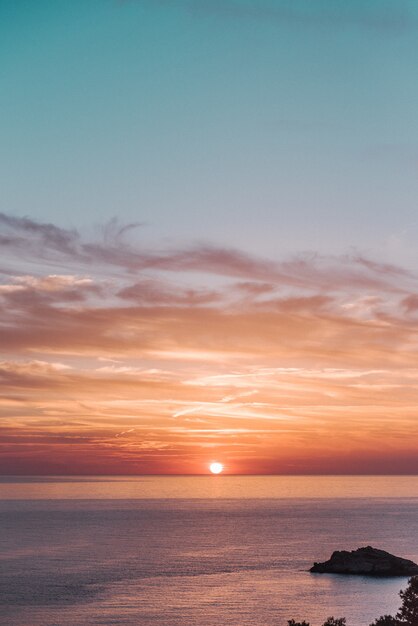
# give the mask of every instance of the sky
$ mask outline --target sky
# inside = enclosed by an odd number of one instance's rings
[[[415,201],[418,196],[418,4],[410,0],[40,0],[0,0],[0,172],[0,474],[207,474],[209,462],[220,461],[229,474],[418,474],[418,220]]]

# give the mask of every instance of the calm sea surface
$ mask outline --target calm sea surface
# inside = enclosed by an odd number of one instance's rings
[[[64,478],[0,478],[0,624],[7,626],[86,626],[93,625],[166,626],[283,626],[289,618],[306,619],[316,626],[330,615],[347,617],[348,626],[366,625],[382,614],[396,611],[399,605],[398,591],[407,584],[406,578],[385,580],[311,574],[307,570],[315,560],[325,560],[333,550],[372,545],[418,561],[418,477],[216,477]]]

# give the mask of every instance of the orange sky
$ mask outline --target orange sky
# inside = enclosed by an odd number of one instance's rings
[[[0,343],[2,347],[1,380],[0,473],[20,474],[70,474],[205,473],[211,460],[221,460],[227,473],[414,473],[418,471],[417,417],[418,395],[417,277],[404,269],[371,261],[360,256],[331,257],[305,256],[279,261],[251,257],[242,252],[205,246],[181,249],[143,249],[136,239],[127,237],[114,223],[106,233],[88,241],[75,231],[66,231],[55,226],[3,216],[1,220],[4,255],[2,267]]]

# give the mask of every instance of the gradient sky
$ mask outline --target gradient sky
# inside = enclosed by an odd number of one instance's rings
[[[407,0],[4,0],[0,1],[0,169],[0,347],[0,473],[202,473],[215,458],[231,473],[418,473],[418,217],[416,206],[418,195],[418,4]]]

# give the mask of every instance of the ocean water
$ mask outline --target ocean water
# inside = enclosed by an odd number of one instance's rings
[[[418,561],[418,477],[216,477],[62,478],[0,478],[0,624],[7,626],[79,626],[104,625],[155,626],[283,626],[289,618],[305,619],[318,626],[330,615],[347,617],[348,626],[368,625],[381,614],[395,612],[399,605],[398,591],[406,585],[407,579],[378,579],[311,574],[307,571],[314,561],[327,559],[334,549],[352,549],[369,544]]]

